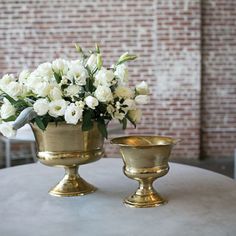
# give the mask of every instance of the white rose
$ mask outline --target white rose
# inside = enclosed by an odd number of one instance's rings
[[[15,115],[16,110],[14,106],[12,105],[11,104],[6,98],[4,98],[4,102],[2,106],[1,105],[1,109],[0,111],[1,117],[2,119],[6,119],[10,117]]]
[[[33,91],[34,93],[40,97],[44,97],[48,96],[51,90],[51,85],[47,82],[38,82],[40,83],[36,83],[34,88]]]
[[[0,78],[0,89],[4,91],[5,91],[8,85],[12,82],[16,80],[14,76],[15,75],[9,74],[7,74],[3,76],[1,80]]]
[[[98,101],[103,102],[108,102],[113,100],[113,96],[110,88],[105,86],[98,86],[97,89],[96,89],[94,94],[95,96],[98,100]]]
[[[115,71],[114,74],[115,76],[119,78],[119,84],[124,85],[128,83],[128,78],[129,76],[127,66],[125,64],[121,64],[117,66]]]
[[[49,115],[56,118],[57,117],[62,116],[66,113],[65,112],[67,106],[67,102],[63,99],[59,99],[61,100],[56,100],[49,103]]]
[[[53,77],[53,75],[52,64],[48,62],[42,64],[40,64],[36,70],[38,74],[42,77],[44,77],[48,78],[48,79]]]
[[[66,123],[71,124],[77,124],[79,120],[80,119],[82,118],[83,110],[84,109],[82,109],[74,104],[75,103],[72,103],[68,106],[67,107],[65,113],[65,119]]]
[[[27,82],[27,80],[30,74],[30,71],[28,70],[24,70],[20,73],[19,78],[19,80],[18,80],[20,84],[26,84]]]
[[[77,85],[70,85],[64,90],[64,94],[67,96],[72,96],[70,97],[74,96],[78,96],[78,95],[81,91],[82,90],[81,86]]]
[[[54,87],[50,90],[49,97],[51,100],[57,100],[62,99],[62,92],[59,88],[55,87]]]
[[[143,81],[137,85],[136,86],[135,88],[138,94],[141,95],[148,95],[149,93],[149,89],[148,84],[144,81]]]
[[[20,83],[13,81],[14,82],[10,82],[9,85],[8,85],[6,90],[7,90],[8,95],[14,98],[17,98],[18,96],[22,96],[24,92],[23,87]]]
[[[4,134],[2,135],[9,138],[11,137],[14,137],[16,134],[16,130],[13,129],[13,127],[12,122],[8,122],[0,124],[0,133]]]
[[[69,78],[71,82],[75,81],[76,84],[82,86],[86,84],[86,78],[88,77],[88,73],[84,66],[76,61],[70,63],[69,66],[68,78]]]
[[[95,109],[96,105],[97,107],[99,103],[97,99],[91,96],[89,96],[85,98],[85,101],[86,105],[92,109]]]
[[[33,106],[34,110],[39,116],[43,116],[44,115],[48,112],[49,108],[49,103],[47,99],[40,99],[36,100],[36,101]]]
[[[137,110],[130,110],[128,113],[129,118],[133,121],[132,122],[136,123],[135,124],[140,122],[142,114],[141,110],[139,109],[135,109]]]
[[[92,53],[87,61],[86,66],[88,66],[91,71],[95,70],[97,66],[97,55],[93,54]]]
[[[55,73],[63,75],[66,74],[69,68],[68,67],[68,61],[59,58],[59,59],[54,60],[52,63],[52,68]]]
[[[101,70],[99,70],[95,77],[95,80],[94,84],[97,88],[98,85],[107,86],[111,86],[113,78],[114,78],[114,74],[113,71],[109,70],[108,70],[105,68],[101,68]]]
[[[122,86],[118,86],[115,91],[115,96],[121,98],[126,98],[124,99],[128,98],[132,98],[134,95],[134,93],[130,88]]]
[[[142,105],[147,104],[150,102],[150,97],[147,95],[139,95],[135,97],[135,102],[138,104],[144,104]]]

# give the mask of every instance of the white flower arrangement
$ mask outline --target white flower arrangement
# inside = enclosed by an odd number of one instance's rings
[[[141,110],[136,106],[139,104],[147,104],[149,101],[149,89],[146,82],[141,82],[132,90],[128,85],[128,70],[125,63],[129,61],[134,60],[137,56],[126,53],[122,55],[114,65],[109,68],[103,67],[102,59],[99,47],[96,44],[96,49],[88,54],[84,52],[80,46],[76,44],[76,48],[79,54],[78,59],[70,61],[58,58],[52,62],[47,62],[40,65],[33,71],[25,70],[21,72],[18,78],[11,74],[4,75],[0,81],[1,102],[0,115],[0,132],[5,136],[9,137],[16,134],[16,130],[26,123],[29,122],[37,124],[40,129],[45,130],[49,122],[64,122],[75,125],[79,122],[82,122],[82,130],[87,131],[93,127],[93,121],[97,121],[99,129],[103,136],[107,138],[107,125],[113,118],[122,123],[125,130],[128,120],[135,126],[141,120]]]

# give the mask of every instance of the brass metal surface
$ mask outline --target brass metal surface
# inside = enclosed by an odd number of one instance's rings
[[[176,144],[179,140],[169,137],[157,136],[127,136],[125,137],[120,137],[112,139],[110,143],[119,145],[123,160],[124,164],[123,171],[126,176],[139,182],[139,186],[136,192],[130,196],[125,199],[124,202],[127,206],[140,208],[153,207],[161,205],[168,202],[156,192],[152,185],[155,180],[167,174],[169,170],[168,160],[171,152],[172,147]]]
[[[37,155],[40,162],[46,165],[56,167],[61,167],[65,168],[65,176],[55,187],[50,190],[49,194],[56,196],[78,196],[87,194],[96,191],[95,187],[88,183],[79,176],[78,171],[79,165],[81,165],[96,161],[102,157],[104,153],[103,145],[104,139],[97,128],[97,124],[95,122],[93,129],[85,132],[81,131],[81,124],[73,125],[69,125],[63,122],[59,122],[57,125],[54,123],[49,123],[46,130],[43,131],[33,124],[31,126],[35,136],[38,151]]]

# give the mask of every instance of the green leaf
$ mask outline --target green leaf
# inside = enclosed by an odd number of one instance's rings
[[[58,84],[61,82],[62,78],[63,77],[59,74],[55,72],[54,71],[54,76]]]
[[[127,127],[127,119],[125,118],[121,121],[123,130],[125,130]]]
[[[82,130],[83,131],[87,131],[91,129],[92,129],[93,125],[92,116],[93,116],[93,112],[90,110],[85,110],[83,114]]]
[[[103,137],[107,139],[108,137],[107,127],[104,120],[101,118],[97,120],[99,121],[98,122],[97,125],[98,123],[98,128],[101,133]]]
[[[126,118],[130,121],[132,125],[136,128],[136,125],[134,121],[133,123],[133,121],[127,114]]]
[[[40,119],[42,118],[36,117],[35,116],[35,121],[37,125],[41,130],[45,130],[46,128],[42,120]]]
[[[15,121],[16,120],[16,116],[11,116],[6,119],[4,119],[2,120],[6,122]]]
[[[7,98],[9,102],[13,105],[16,103],[16,100],[15,100],[7,94],[6,93],[4,94],[5,98]]]

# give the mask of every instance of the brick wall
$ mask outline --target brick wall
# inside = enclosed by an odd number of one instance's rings
[[[143,107],[144,118],[137,129],[130,128],[124,133],[129,134],[151,134],[170,135],[184,139],[182,143],[175,147],[172,157],[181,157],[198,158],[201,150],[201,124],[204,124],[203,142],[204,154],[210,156],[214,155],[214,148],[209,150],[208,145],[213,145],[211,135],[206,122],[209,118],[207,114],[211,111],[211,117],[220,110],[209,109],[210,104],[214,104],[206,92],[214,87],[214,81],[208,84],[208,76],[215,68],[219,68],[221,75],[227,66],[218,67],[218,62],[223,64],[231,45],[233,36],[231,15],[224,16],[223,12],[228,10],[216,10],[220,13],[222,23],[226,19],[229,29],[225,37],[229,37],[228,43],[222,56],[222,61],[212,61],[214,54],[209,58],[207,53],[212,50],[208,46],[211,42],[211,37],[217,36],[215,23],[206,23],[214,17],[210,14],[214,11],[210,2],[229,2],[233,5],[233,0],[216,0],[205,3],[201,6],[200,0],[125,0],[121,1],[109,0],[83,0],[79,1],[45,0],[26,0],[18,1],[0,1],[0,73],[18,72],[25,67],[33,68],[39,63],[59,57],[77,57],[72,43],[78,42],[85,47],[92,47],[96,41],[102,46],[103,54],[108,65],[123,52],[128,51],[138,54],[139,58],[130,64],[130,69],[131,84],[138,81],[147,80],[152,88],[152,99],[150,105]],[[115,156],[119,155],[116,148],[110,145],[107,140],[106,151],[108,156]],[[226,81],[230,81],[229,92],[233,93],[233,71],[228,71]],[[226,111],[230,114],[229,104],[233,105],[233,99],[225,96]],[[225,124],[235,122],[233,114],[224,119]],[[203,77],[201,77],[201,61],[202,48],[203,52]],[[220,118],[214,122],[210,122],[213,127],[222,122]],[[205,66],[208,62],[214,64],[206,71]],[[201,44],[201,31],[204,35],[203,48]],[[231,64],[230,70],[232,70],[234,56],[232,51]],[[201,28],[201,18],[203,18],[204,29]],[[223,147],[227,148],[228,142],[224,142]],[[217,50],[217,43],[212,46]],[[201,85],[206,86],[202,91]],[[203,16],[201,12],[203,7]]]
[[[235,148],[236,148],[236,0],[213,0],[204,0],[202,6],[203,18],[202,16],[203,29],[202,34],[203,42],[202,53],[203,57],[202,64],[203,62],[202,103],[202,156],[219,157],[232,156]]]

